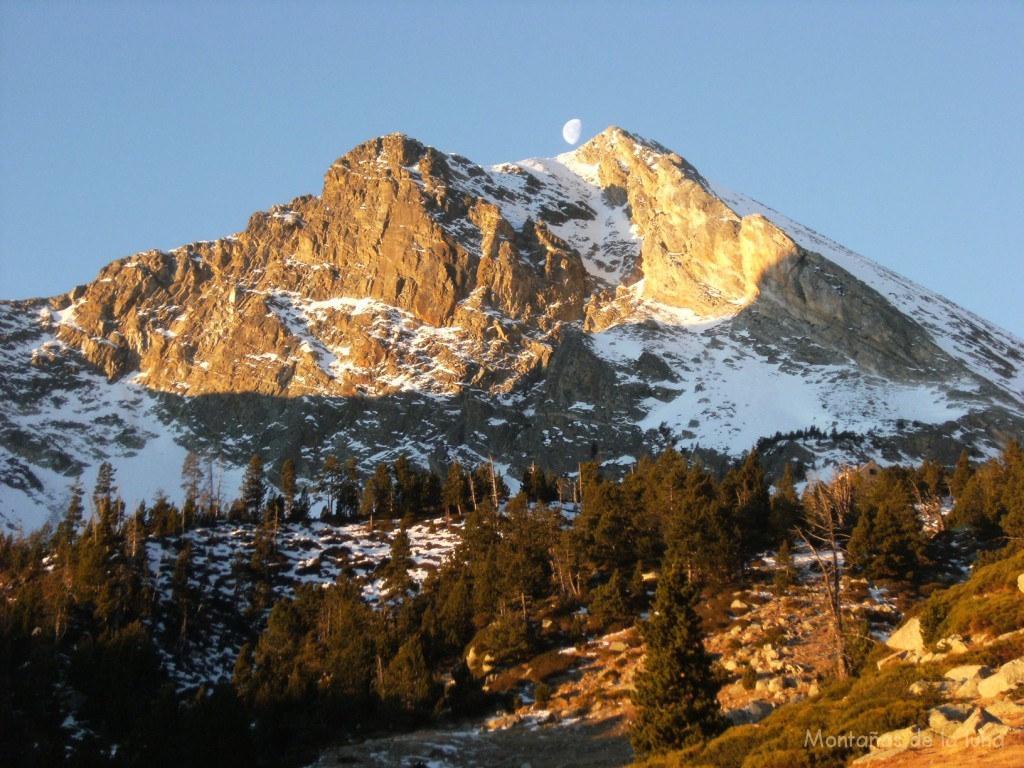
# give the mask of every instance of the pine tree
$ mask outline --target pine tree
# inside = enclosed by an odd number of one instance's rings
[[[343,519],[348,519],[353,517],[358,513],[360,501],[360,483],[356,460],[351,456],[341,468],[339,475],[339,482],[336,489],[336,514]]]
[[[414,588],[415,583],[409,573],[410,568],[415,564],[412,558],[411,543],[407,533],[404,529],[397,532],[391,542],[390,555],[390,560],[382,570],[382,574],[386,591],[389,598],[394,599],[405,596],[408,591]]]
[[[630,617],[630,613],[625,596],[625,588],[619,570],[615,569],[609,580],[593,591],[589,608],[589,613],[598,627],[604,629],[612,627],[614,624],[627,621]]]
[[[974,469],[971,464],[968,452],[965,449],[960,455],[953,474],[949,481],[949,488],[954,500],[959,500],[969,481],[974,476]]]
[[[109,537],[113,535],[119,530],[123,508],[123,504],[117,496],[117,487],[115,481],[115,471],[112,465],[105,461],[100,464],[98,470],[92,498],[94,511],[96,515],[98,530],[101,537]]]
[[[319,474],[316,485],[316,491],[324,495],[325,499],[324,514],[329,517],[334,515],[337,496],[342,478],[342,468],[336,456],[330,453],[326,458]]]
[[[240,492],[242,504],[251,520],[259,520],[259,513],[261,512],[266,494],[266,485],[264,477],[263,464],[260,455],[253,455],[248,464],[244,475]]]
[[[783,595],[797,582],[797,575],[789,541],[788,539],[784,539],[781,544],[776,555],[774,583],[776,594]]]
[[[469,573],[456,560],[448,560],[443,565],[437,576],[427,581],[423,590],[432,597],[430,606],[424,614],[423,627],[426,637],[430,639],[429,646],[437,652],[452,654],[459,654],[471,639],[473,628],[472,622],[473,608]]]
[[[395,656],[390,662],[383,674],[381,695],[384,701],[404,713],[411,714],[426,711],[432,702],[436,689],[424,656],[422,640],[418,636],[414,636],[402,645]]]
[[[175,561],[171,579],[172,595],[179,623],[178,642],[184,644],[189,628],[189,620],[191,616],[195,597],[194,591],[189,583],[193,566],[191,544],[187,541],[178,554]]]
[[[290,457],[284,461],[281,471],[281,492],[283,503],[283,512],[285,519],[290,520],[296,518],[296,497],[298,493],[295,464]]]
[[[776,484],[775,491],[771,498],[771,509],[769,519],[769,527],[773,537],[780,540],[785,540],[795,529],[803,512],[801,502],[795,486],[791,465],[787,463],[780,481]]]
[[[70,498],[63,518],[56,531],[56,544],[72,545],[77,537],[84,515],[84,490],[79,477],[70,486]]]
[[[717,582],[733,577],[742,566],[742,540],[740,528],[735,518],[735,506],[729,501],[733,496],[718,489],[712,476],[697,464],[691,470],[684,486],[672,492],[673,516],[668,523],[670,527],[666,537],[669,555],[685,567],[688,579],[695,581],[708,581]]]
[[[394,490],[393,515],[409,522],[419,512],[421,491],[420,476],[403,452],[393,464]]]
[[[835,672],[838,679],[846,679],[851,673],[850,658],[843,606],[843,576],[845,551],[849,538],[848,530],[854,503],[854,472],[848,469],[841,469],[831,483],[816,483],[805,490],[803,501],[805,512],[805,525],[798,530],[800,537],[809,548],[822,577],[818,582],[823,592],[831,627],[831,639],[834,644]]]
[[[394,487],[388,465],[381,463],[376,466],[374,474],[369,478],[365,487],[360,508],[360,514],[369,520],[370,529],[373,529],[375,517],[391,517],[393,511]]]
[[[177,509],[163,493],[158,493],[149,512],[150,527],[154,535],[159,536],[171,535],[179,530],[180,523]]]
[[[872,491],[870,497],[864,505],[848,545],[850,567],[873,579],[883,578],[910,579],[924,561],[925,541],[909,481],[891,472],[885,472]]]
[[[769,528],[771,506],[767,483],[758,451],[754,450],[748,454],[740,467],[729,472],[723,480],[720,489],[723,507],[732,508],[732,517],[736,521],[740,536],[740,548],[744,559],[748,559],[764,549]]]
[[[557,484],[555,478],[546,474],[543,469],[538,467],[535,463],[524,469],[522,481],[522,488],[531,502],[538,502],[549,503],[557,500],[558,496]]]
[[[631,697],[638,712],[630,736],[634,750],[641,755],[655,754],[697,743],[721,733],[724,725],[717,698],[720,682],[712,667],[712,660],[704,647],[701,623],[695,609],[699,599],[699,591],[686,579],[684,567],[671,560],[662,572],[650,618],[641,625],[640,630],[646,644],[646,658]]]
[[[1013,441],[1003,453],[1002,460],[1004,471],[1004,481],[1002,489],[1002,505],[1005,511],[1001,523],[1004,532],[1014,545],[1019,548],[1024,542],[1024,455],[1019,444]]]
[[[183,462],[181,473],[182,479],[181,487],[185,494],[185,504],[190,501],[194,504],[200,504],[202,491],[204,484],[204,475],[201,456],[189,450]]]
[[[446,516],[450,518],[453,511],[462,519],[468,497],[468,486],[465,474],[460,463],[456,459],[450,466],[442,490],[442,502],[445,508]]]

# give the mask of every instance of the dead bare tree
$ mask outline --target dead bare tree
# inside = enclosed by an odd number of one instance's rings
[[[924,523],[926,528],[938,533],[946,531],[946,518],[943,512],[943,501],[937,494],[930,490],[922,491],[915,483],[913,487],[916,496],[918,513]]]
[[[837,678],[844,679],[851,674],[851,666],[842,607],[841,581],[848,539],[848,524],[853,510],[854,490],[852,470],[844,469],[839,471],[831,483],[818,482],[811,486],[805,502],[806,525],[797,529],[798,533],[811,552],[821,573],[826,605],[834,636]]]

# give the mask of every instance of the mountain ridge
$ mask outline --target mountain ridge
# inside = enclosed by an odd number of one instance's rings
[[[225,238],[129,256],[103,268],[95,281],[53,298],[0,304],[1,355],[14,374],[3,386],[0,515],[40,519],[60,506],[60,487],[101,460],[130,461],[167,442],[164,458],[147,462],[148,489],[174,487],[185,450],[225,457],[233,472],[254,452],[294,458],[307,478],[328,453],[357,456],[365,468],[405,450],[424,465],[488,459],[515,473],[535,460],[563,473],[592,458],[623,467],[643,453],[669,444],[734,457],[760,439],[818,428],[828,443],[813,446],[782,437],[770,446],[774,462],[898,461],[929,457],[951,462],[964,443],[991,454],[1024,426],[1024,341],[739,194],[711,183],[680,155],[613,126],[569,153],[485,168],[397,133],[368,140],[331,163],[321,196],[306,195],[251,216],[245,230]],[[827,440],[830,432],[858,434],[857,445]]]

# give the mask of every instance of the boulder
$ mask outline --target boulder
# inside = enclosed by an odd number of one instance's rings
[[[979,682],[992,675],[992,669],[983,665],[962,665],[948,670],[943,676],[953,684],[952,693],[954,698],[965,700],[977,698],[979,694]]]
[[[769,715],[773,711],[773,707],[771,703],[760,700],[753,700],[743,707],[726,713],[726,717],[735,725],[751,724],[759,722]]]
[[[993,716],[1003,721],[1019,722],[1024,719],[1024,703],[1005,700],[1000,700],[993,703],[985,708]]]
[[[981,698],[990,698],[997,696],[1010,688],[1011,686],[999,671],[991,676],[978,682],[977,687],[977,695]]]
[[[1024,572],[1018,576],[1017,583],[1018,587],[1021,592],[1024,592]]]
[[[490,731],[506,730],[522,722],[522,717],[517,714],[504,714],[489,720],[485,724],[485,728]]]
[[[880,670],[887,666],[894,664],[901,663],[908,660],[911,655],[912,654],[908,651],[903,650],[889,655],[876,662],[877,668]]]
[[[928,725],[930,729],[940,734],[945,738],[950,738],[962,725],[968,717],[968,713],[962,708],[950,706],[944,706],[930,710],[928,714]]]
[[[948,690],[949,684],[944,682],[919,680],[911,684],[908,688],[908,692],[914,695],[923,695],[933,691],[944,692]]]
[[[1016,685],[1020,683],[1024,683],[1024,658],[1019,658],[1001,666],[999,671],[1011,686]]]
[[[972,678],[959,683],[952,691],[952,697],[961,700],[972,700],[980,697],[979,684],[984,678]]]
[[[939,641],[935,646],[941,651],[947,653],[964,653],[968,651],[969,647],[960,635],[953,635]]]
[[[996,673],[978,682],[978,695],[983,698],[991,698],[1011,689],[1017,685],[1024,682],[1024,658],[1020,658],[1002,665]]]
[[[944,677],[949,680],[961,682],[970,680],[975,678],[980,679],[990,676],[992,672],[991,668],[984,665],[976,665],[963,665],[952,668],[944,673]]]
[[[899,651],[910,651],[919,654],[924,654],[925,646],[919,619],[915,617],[911,619],[890,636],[886,642],[887,646]]]
[[[953,740],[969,739],[978,735],[983,727],[991,723],[998,725],[1003,724],[982,707],[975,707],[971,713],[948,737]]]
[[[730,609],[734,611],[744,612],[748,610],[749,606],[745,603],[739,600],[740,599],[736,599],[731,602]]]

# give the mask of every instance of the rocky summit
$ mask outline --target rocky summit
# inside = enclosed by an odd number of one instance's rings
[[[0,515],[34,528],[63,505],[71,479],[110,459],[128,503],[177,486],[187,450],[218,460],[226,484],[253,453],[292,459],[307,478],[329,453],[356,457],[365,469],[405,451],[413,461],[439,467],[456,457],[473,462],[490,458],[513,476],[532,462],[567,473],[590,459],[624,468],[644,453],[673,444],[723,463],[758,444],[767,463],[804,462],[954,460],[964,446],[990,454],[1024,426],[1024,342],[959,307],[763,206],[709,181],[677,153],[617,128],[609,128],[571,153],[487,168],[397,134],[373,139],[346,153],[327,170],[323,191],[253,214],[243,232],[219,240],[136,254],[105,266],[94,281],[53,298],[0,303],[0,435]]]

